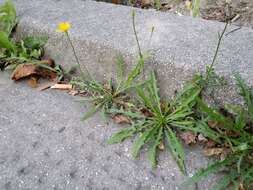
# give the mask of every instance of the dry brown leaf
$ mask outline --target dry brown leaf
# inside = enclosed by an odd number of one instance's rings
[[[51,89],[67,90],[72,90],[73,86],[70,84],[53,84],[55,85],[51,86]]]
[[[140,112],[144,113],[142,114],[145,115],[147,117],[152,117],[153,115],[153,113],[149,110],[146,108],[142,108],[141,107]]]
[[[163,151],[165,148],[165,146],[163,142],[161,142],[158,147],[160,151],[161,149]]]
[[[38,78],[33,76],[28,80],[28,85],[33,88],[36,88],[38,85]]]
[[[221,155],[223,153],[224,149],[222,148],[207,148],[209,149],[205,149],[203,152],[205,156],[214,156]]]
[[[211,128],[215,128],[218,124],[218,122],[216,121],[208,121],[208,124]]]
[[[52,71],[42,67],[35,64],[27,63],[24,64],[21,64],[17,66],[15,70],[13,71],[12,76],[11,75],[12,80],[18,80],[26,77],[33,76],[40,76],[46,78],[56,78],[57,75],[58,74]],[[48,65],[46,66],[52,67],[54,66],[54,62],[51,60],[43,60],[39,63],[41,64]]]
[[[153,4],[154,4],[154,1],[152,0],[141,0],[141,6],[142,8],[149,7]]]
[[[208,139],[207,138],[202,135],[204,134],[199,134],[197,138],[199,142],[208,142]]]
[[[48,89],[52,86],[56,84],[55,82],[49,82],[41,84],[38,88],[39,91],[42,91]]]
[[[181,133],[180,136],[185,143],[185,144],[189,145],[190,144],[195,144],[196,142],[196,135],[193,133],[189,131],[188,131]]]
[[[244,184],[240,184],[239,189],[237,190],[245,190],[244,186],[242,185]]]
[[[20,66],[19,64],[13,72],[11,78],[13,80],[19,80],[19,79],[33,75],[37,74],[36,73],[36,66],[32,64],[20,64]]]
[[[216,146],[216,142],[212,140],[209,139],[206,144],[206,147],[211,148]]]
[[[116,123],[121,124],[125,123],[129,124],[132,122],[130,120],[127,116],[123,115],[118,115],[120,114],[113,116],[112,118]]]
[[[79,94],[79,91],[77,90],[71,89],[73,90],[71,90],[67,93],[73,96],[75,96]]]

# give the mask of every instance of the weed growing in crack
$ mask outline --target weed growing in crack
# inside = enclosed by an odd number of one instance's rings
[[[136,87],[136,91],[141,103],[140,112],[132,112],[120,110],[111,110],[111,114],[123,114],[135,121],[130,128],[125,128],[114,135],[112,137],[108,142],[110,144],[122,142],[125,139],[132,136],[138,136],[133,146],[132,154],[135,159],[138,155],[141,148],[145,145],[149,148],[148,157],[153,167],[155,167],[157,162],[156,160],[157,152],[159,146],[166,144],[182,172],[186,174],[185,163],[185,156],[182,144],[181,143],[176,134],[177,130],[188,130],[194,127],[195,123],[193,116],[192,108],[195,104],[201,90],[194,85],[188,85],[183,92],[172,102],[163,101],[160,96],[155,75],[153,71],[147,83],[141,87]]]
[[[125,93],[136,87],[141,85],[146,82],[136,82],[140,74],[143,73],[145,58],[141,50],[141,49],[136,29],[135,24],[135,11],[132,14],[132,19],[133,29],[138,49],[138,59],[137,63],[131,71],[130,71],[125,78],[125,65],[123,57],[120,55],[118,56],[116,64],[117,70],[117,75],[115,83],[111,78],[105,83],[101,83],[93,79],[89,80],[77,79],[71,80],[71,84],[78,88],[86,91],[90,97],[88,100],[94,104],[94,107],[87,112],[82,119],[87,119],[97,112],[98,110],[102,110],[103,115],[107,114],[109,110],[113,108],[118,109],[122,107],[126,108],[133,105],[129,101],[129,96]],[[152,31],[153,34],[153,28]]]
[[[208,176],[213,173],[221,172],[224,174],[222,178],[213,187],[214,190],[222,190],[227,188],[236,190],[241,189],[249,190],[253,188],[253,182],[252,184],[253,174],[253,147],[252,132],[253,119],[252,115],[253,111],[253,103],[252,94],[250,89],[238,74],[234,76],[236,77],[237,85],[240,90],[240,94],[243,98],[245,103],[246,109],[238,105],[229,106],[222,112],[210,107],[202,101],[199,102],[199,106],[200,111],[205,117],[206,122],[209,123],[209,127],[213,131],[219,135],[213,138],[223,150],[227,152],[226,157],[211,164],[206,168],[202,169],[198,172],[191,178],[182,185],[189,185],[197,182],[203,178]],[[212,124],[210,127],[210,122]]]

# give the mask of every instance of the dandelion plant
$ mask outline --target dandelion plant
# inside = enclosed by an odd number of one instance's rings
[[[226,114],[218,110],[208,106],[203,101],[199,102],[199,108],[204,115],[206,116],[206,120],[210,122],[215,123],[215,125],[212,125],[212,130],[218,132],[220,141],[219,145],[225,149],[229,149],[229,153],[227,157],[223,160],[219,160],[209,165],[206,169],[202,169],[198,172],[191,178],[182,185],[188,185],[193,184],[197,182],[203,178],[213,173],[223,172],[224,175],[218,183],[213,186],[213,190],[221,190],[230,189],[239,190],[237,189],[249,190],[253,189],[253,146],[252,129],[253,125],[252,112],[253,98],[250,88],[246,84],[244,80],[238,74],[234,76],[236,77],[237,85],[240,90],[240,94],[243,98],[245,103],[245,108],[239,105],[234,105],[226,106]]]
[[[157,155],[158,147],[162,144],[166,144],[182,172],[186,174],[185,163],[185,156],[183,147],[176,134],[177,130],[182,130],[190,128],[194,128],[195,122],[192,116],[193,113],[191,108],[195,105],[196,99],[200,93],[200,89],[194,85],[187,86],[187,89],[171,102],[161,99],[154,72],[152,72],[149,81],[143,86],[135,88],[142,106],[140,108],[140,112],[132,112],[121,110],[110,110],[115,114],[123,114],[129,117],[134,121],[131,127],[122,129],[119,132],[112,136],[108,143],[110,144],[122,142],[125,139],[132,136],[137,136],[136,140],[133,146],[132,153],[134,158],[138,157],[139,151],[144,145],[148,147],[148,158],[154,168],[157,162]]]

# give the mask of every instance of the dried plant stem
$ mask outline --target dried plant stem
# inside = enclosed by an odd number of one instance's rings
[[[77,63],[82,76],[83,77],[85,77],[86,76],[81,67],[81,65],[76,52],[73,44],[68,32],[65,32],[69,43],[72,49],[75,59]],[[87,68],[86,67],[85,65],[84,67],[89,78],[91,78],[91,76]]]

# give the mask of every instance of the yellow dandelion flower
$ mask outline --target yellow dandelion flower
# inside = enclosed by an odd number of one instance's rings
[[[60,22],[56,31],[59,32],[69,32],[67,31],[71,28],[71,24],[68,22],[62,22],[61,24]]]
[[[192,9],[192,2],[188,0],[185,2],[186,7],[188,10]]]

